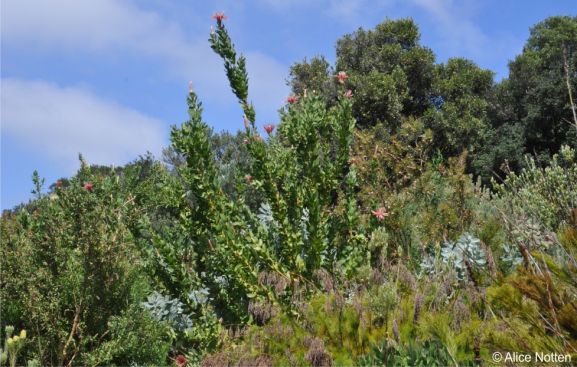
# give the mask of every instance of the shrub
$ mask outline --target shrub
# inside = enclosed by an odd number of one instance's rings
[[[132,301],[132,294],[139,283],[139,261],[133,235],[130,230],[131,223],[135,223],[140,212],[134,203],[134,197],[121,189],[119,176],[98,177],[94,175],[82,159],[82,166],[77,176],[71,179],[67,187],[57,186],[54,192],[48,196],[41,194],[42,182],[36,173],[34,177],[37,200],[26,210],[21,210],[16,216],[2,217],[2,268],[7,277],[0,291],[1,298],[9,302],[2,302],[2,314],[8,316],[7,321],[28,329],[32,341],[24,354],[37,357],[42,365],[62,365],[72,362],[83,363],[83,354],[107,340],[108,321],[113,317],[121,315]]]

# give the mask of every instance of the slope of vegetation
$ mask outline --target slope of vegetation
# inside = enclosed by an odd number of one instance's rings
[[[433,52],[419,43],[419,30],[411,20],[385,21],[372,30],[360,30],[337,41],[337,62],[333,67],[321,56],[292,65],[289,83],[293,91],[280,113],[278,125],[264,125],[267,136],[260,136],[254,108],[248,101],[249,86],[244,57],[235,50],[220,13],[215,15],[217,25],[209,40],[213,50],[222,57],[230,86],[246,116],[244,132],[214,134],[202,119],[202,106],[193,89],[186,96],[190,119],[171,130],[171,144],[160,162],[146,155],[121,168],[90,166],[80,157],[80,169],[74,177],[61,179],[45,190],[38,174],[34,173],[35,199],[2,215],[0,305],[2,365],[260,365],[322,366],[339,365],[397,365],[402,366],[495,365],[494,353],[556,353],[577,362],[577,119],[573,114],[577,77],[577,18],[552,16],[534,27],[523,53],[510,63],[510,76],[496,85],[492,73],[463,58],[436,65]]]

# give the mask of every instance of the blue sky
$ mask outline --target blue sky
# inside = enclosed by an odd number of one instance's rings
[[[495,71],[497,79],[507,77],[507,63],[519,53],[529,34],[529,27],[551,15],[575,15],[574,0],[489,0],[483,1],[461,0],[256,0],[188,1],[166,0],[2,0],[1,5],[1,152],[0,206],[6,209],[30,198],[32,172],[36,168],[49,184],[60,177],[72,175],[78,167],[77,154],[82,153],[91,164],[123,164],[148,151],[158,155],[168,144],[169,127],[186,119],[185,95],[190,80],[203,101],[206,121],[217,130],[227,129],[235,131],[242,126],[242,113],[228,87],[221,62],[212,52],[207,41],[214,11],[224,11],[228,16],[227,25],[238,49],[246,55],[250,78],[250,96],[256,107],[258,125],[277,121],[277,111],[289,92],[285,82],[291,64],[304,58],[322,54],[334,62],[334,44],[339,37],[360,27],[371,28],[385,19],[412,17],[420,27],[422,43],[434,51],[439,63],[456,56],[472,59],[482,67]]]

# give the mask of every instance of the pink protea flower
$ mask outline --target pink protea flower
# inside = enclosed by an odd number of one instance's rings
[[[353,94],[351,90],[347,90],[344,94],[345,98],[350,99],[353,97]]]
[[[182,367],[186,366],[187,362],[187,361],[186,357],[182,355],[178,355],[174,360],[175,363],[177,367]]]
[[[61,188],[62,186],[62,182],[61,180],[57,180],[55,185],[57,189],[58,188]]]
[[[252,184],[253,180],[253,176],[251,175],[246,175],[245,177],[246,181],[249,185]]]
[[[261,136],[259,135],[255,135],[254,138],[254,140],[258,142],[262,142],[263,140]]]
[[[381,221],[386,217],[389,215],[389,214],[384,207],[381,207],[376,210],[371,212],[375,218],[379,221]]]
[[[293,104],[297,102],[298,101],[298,97],[296,95],[292,94],[287,97],[287,101],[289,104]]]
[[[337,77],[336,75],[338,82],[343,85],[347,77],[347,74],[343,71],[339,72],[338,71]]]
[[[90,192],[92,192],[93,188],[93,184],[88,182],[89,183],[85,183],[83,186],[84,189]]]
[[[275,129],[275,125],[273,124],[268,124],[264,125],[264,128],[267,133],[268,134],[270,135],[274,130]]]
[[[223,13],[225,12],[220,11],[218,12],[217,12],[211,17],[214,19],[218,21],[220,21],[228,19],[228,17]]]

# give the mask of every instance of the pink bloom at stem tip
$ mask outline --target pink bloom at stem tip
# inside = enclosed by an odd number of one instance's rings
[[[347,77],[347,74],[343,71],[339,72],[338,71],[337,77],[336,75],[338,82],[343,85]]]
[[[228,17],[223,13],[225,12],[220,11],[218,12],[217,12],[211,17],[214,19],[218,21],[220,21],[228,19]]]
[[[383,219],[389,215],[389,214],[384,207],[381,207],[374,211],[371,211],[371,212],[375,217],[378,221],[382,221]]]
[[[93,184],[88,182],[89,183],[85,183],[83,186],[84,189],[90,192],[92,192],[93,188]]]
[[[268,134],[270,135],[274,130],[275,129],[275,125],[273,124],[268,124],[264,125],[264,128],[267,133]]]
[[[351,90],[347,90],[344,95],[346,97],[344,98],[351,99],[353,96],[353,94]]]
[[[297,102],[298,101],[298,97],[295,95],[290,95],[287,97],[287,101],[289,104],[293,104]]]
[[[253,179],[252,175],[246,175],[245,177],[246,181],[249,185],[252,184],[253,180]]]
[[[183,367],[187,364],[187,360],[185,356],[181,355],[178,355],[175,359],[174,361],[177,367]]]

